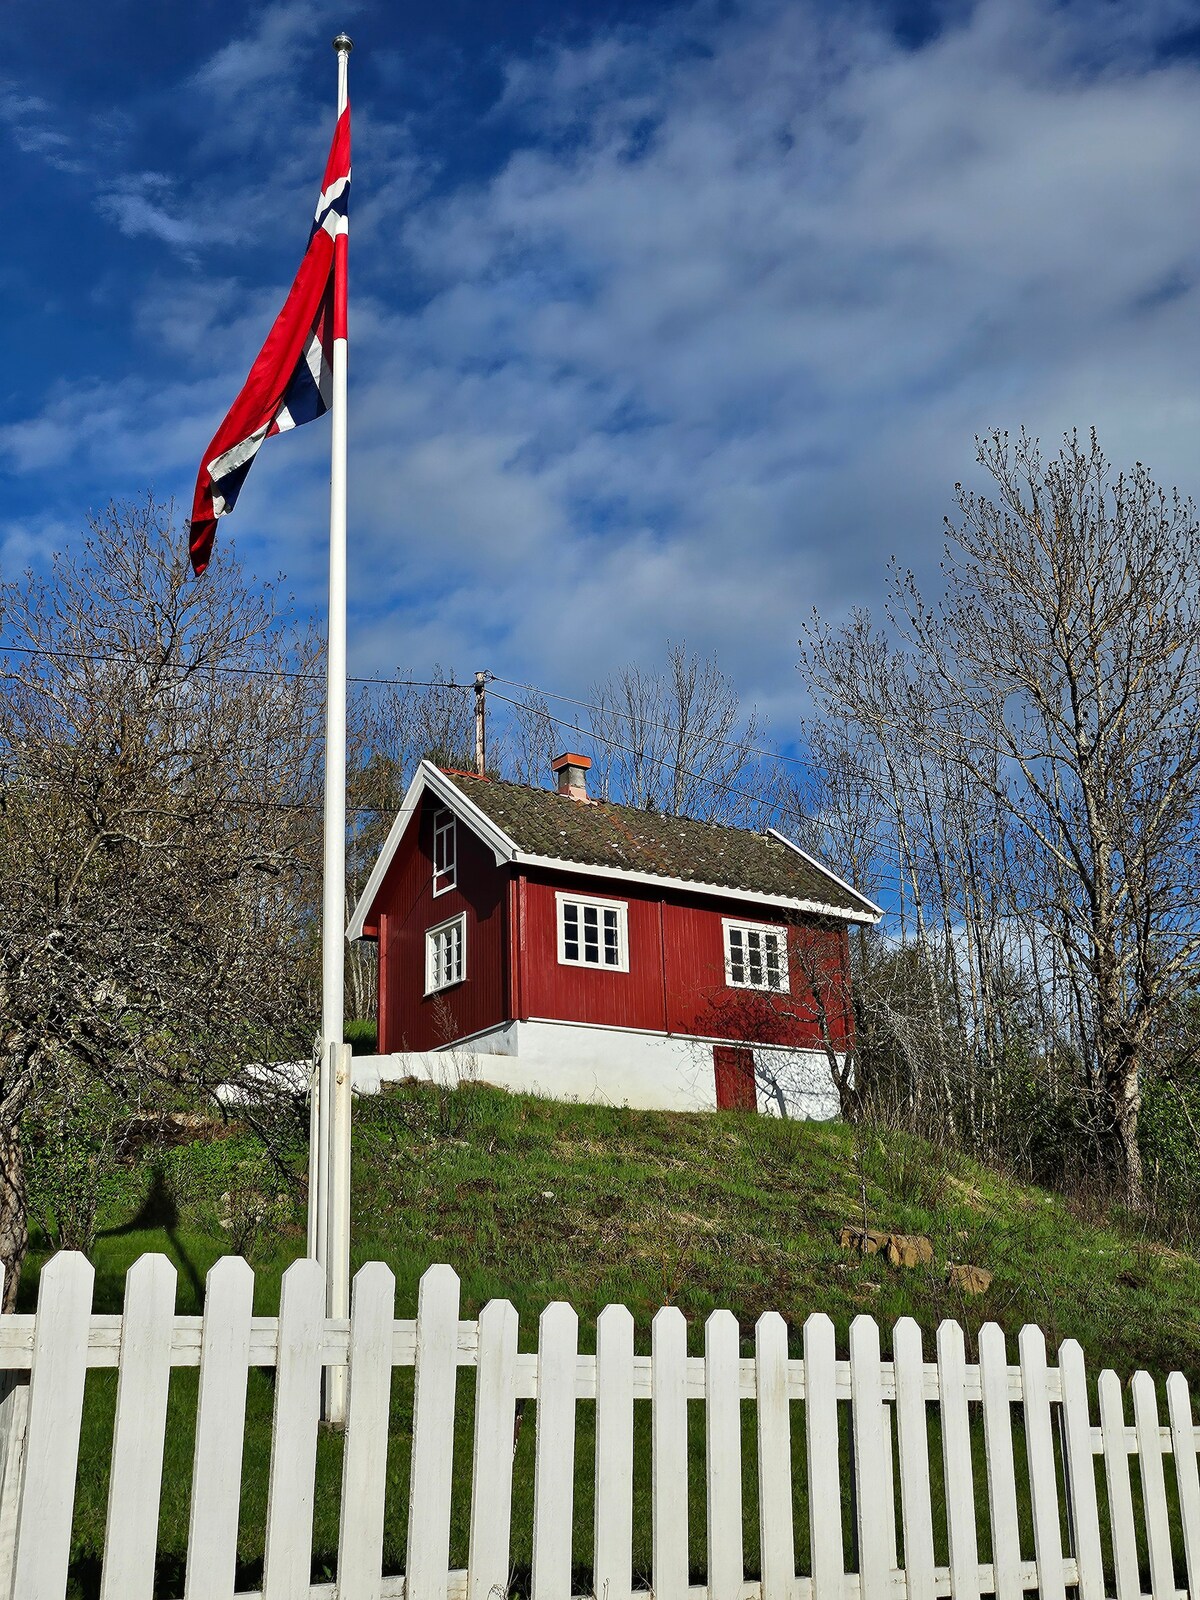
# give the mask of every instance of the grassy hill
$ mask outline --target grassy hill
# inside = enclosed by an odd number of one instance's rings
[[[595,1314],[611,1300],[631,1306],[644,1341],[655,1308],[675,1303],[697,1324],[718,1306],[734,1310],[746,1335],[762,1310],[779,1310],[797,1327],[812,1310],[833,1315],[842,1341],[850,1319],[867,1310],[883,1324],[885,1347],[895,1318],[911,1314],[928,1330],[950,1315],[964,1323],[971,1346],[981,1322],[995,1319],[1013,1336],[1025,1322],[1039,1322],[1051,1342],[1078,1337],[1093,1368],[1200,1371],[1200,1263],[1141,1234],[1117,1213],[1084,1216],[1058,1196],[1020,1186],[990,1170],[902,1135],[728,1113],[674,1114],[555,1103],[472,1086],[449,1092],[429,1087],[399,1087],[355,1107],[353,1220],[354,1262],[383,1258],[397,1274],[397,1315],[414,1314],[419,1275],[432,1261],[449,1261],[462,1277],[465,1316],[499,1295],[514,1301],[530,1348],[539,1311],[550,1299],[569,1299],[581,1313],[581,1339],[590,1343]],[[280,1273],[304,1248],[303,1197],[275,1180],[251,1136],[234,1134],[153,1152],[109,1185],[95,1249],[98,1310],[119,1310],[125,1269],[144,1250],[164,1250],[180,1267],[179,1310],[198,1310],[207,1267],[231,1246],[231,1221],[258,1273],[257,1311],[276,1311]],[[872,1228],[929,1235],[934,1264],[907,1270],[839,1248],[837,1230],[865,1222]],[[995,1274],[987,1294],[963,1297],[946,1283],[950,1262],[977,1264]],[[22,1309],[32,1309],[45,1241],[36,1239],[21,1291]]]
[[[1131,1230],[1119,1217],[1082,1217],[1058,1197],[1029,1189],[909,1138],[833,1125],[786,1123],[739,1113],[679,1115],[556,1104],[475,1086],[451,1092],[404,1087],[355,1106],[354,1261],[383,1258],[397,1274],[397,1315],[414,1315],[420,1274],[432,1261],[450,1261],[461,1274],[466,1317],[494,1296],[508,1296],[520,1312],[522,1347],[535,1348],[537,1315],[550,1299],[567,1298],[579,1308],[581,1346],[594,1350],[594,1317],[609,1300],[631,1305],[644,1351],[654,1310],[669,1300],[689,1314],[692,1352],[702,1351],[702,1318],[716,1306],[733,1308],[747,1337],[762,1310],[778,1309],[792,1322],[797,1355],[800,1323],[814,1309],[833,1314],[844,1351],[848,1321],[866,1309],[882,1323],[885,1350],[895,1318],[911,1313],[930,1331],[945,1316],[959,1317],[973,1346],[981,1321],[995,1319],[1013,1336],[1025,1321],[1039,1321],[1052,1341],[1079,1337],[1092,1367],[1200,1370],[1200,1264]],[[108,1188],[95,1247],[97,1310],[120,1310],[124,1272],[142,1251],[164,1250],[179,1266],[179,1310],[198,1310],[206,1269],[238,1238],[257,1270],[257,1313],[277,1311],[280,1274],[304,1249],[303,1198],[273,1171],[254,1139],[237,1131],[145,1153]],[[71,1600],[98,1597],[117,1374],[109,1368],[88,1376],[71,1553]],[[171,1379],[155,1594],[176,1597],[183,1589],[197,1373],[179,1368]],[[249,1374],[239,1534],[238,1586],[254,1589],[261,1581],[274,1375],[259,1368]],[[384,1556],[387,1572],[403,1570],[413,1383],[411,1368],[393,1377]],[[318,1442],[313,1579],[329,1579],[335,1570],[342,1439],[323,1432]],[[839,1248],[837,1232],[865,1220],[873,1228],[929,1235],[934,1264],[904,1271]],[[534,1430],[524,1419],[515,1449],[511,1592],[529,1594]],[[578,1417],[573,1593],[590,1585],[592,1414],[585,1404]],[[464,1385],[456,1418],[452,1566],[466,1563],[473,1401]],[[640,1586],[650,1583],[649,1414],[643,1406],[635,1420],[634,1571]],[[693,1429],[688,1513],[692,1582],[703,1582],[705,1567],[703,1437]],[[752,1434],[745,1435],[746,1573],[757,1573],[756,1474]],[[987,1294],[963,1298],[946,1284],[951,1261],[981,1265],[995,1274]],[[943,1491],[936,1472],[932,1484],[938,1560],[947,1560]],[[35,1246],[21,1289],[22,1310],[32,1307],[45,1250]],[[987,1494],[979,1418],[971,1430],[977,1501]],[[809,1571],[807,1511],[797,1504],[798,1569]],[[843,1490],[844,1538],[854,1548],[849,1472]],[[1028,1502],[1021,1500],[1022,1541],[1031,1550]],[[290,1157],[302,1172],[304,1150],[297,1144]]]

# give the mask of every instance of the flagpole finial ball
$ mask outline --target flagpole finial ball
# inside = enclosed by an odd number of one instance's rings
[[[340,53],[349,53],[353,48],[353,42],[346,33],[342,32],[337,35],[332,42],[334,50]]]

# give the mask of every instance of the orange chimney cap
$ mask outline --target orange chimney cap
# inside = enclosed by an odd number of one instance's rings
[[[567,767],[577,767],[586,771],[592,764],[591,758],[578,753],[566,752],[553,759],[551,766],[553,772],[557,773]]]

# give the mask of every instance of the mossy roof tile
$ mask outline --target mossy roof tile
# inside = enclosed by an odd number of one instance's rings
[[[444,775],[512,840],[521,852],[581,866],[633,871],[723,888],[816,903],[855,917],[874,916],[873,906],[821,866],[772,835],[601,801],[584,804],[554,791],[451,771]]]

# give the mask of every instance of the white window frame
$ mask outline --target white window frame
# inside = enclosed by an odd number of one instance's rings
[[[427,996],[451,988],[464,981],[467,975],[467,939],[466,916],[465,911],[425,931],[425,992]],[[459,934],[460,969],[455,976],[439,978],[438,967],[438,942],[440,937],[457,926]]]
[[[433,860],[432,893],[435,898],[456,887],[457,847],[457,817],[449,808],[443,807],[435,811],[433,817]],[[448,838],[449,843],[439,867],[439,841]]]
[[[726,982],[729,987],[752,990],[770,994],[790,994],[790,976],[789,971],[786,926],[753,922],[730,918],[722,918]],[[773,936],[779,940],[779,962],[780,984],[777,988],[765,983],[753,983],[749,977],[750,964],[747,960],[743,963],[747,976],[740,980],[734,979],[731,939],[730,935],[734,930],[744,934],[754,933]]]
[[[557,913],[557,951],[559,964],[584,968],[593,972],[629,972],[628,902],[566,891],[557,891],[556,895]],[[619,959],[615,964],[588,961],[581,955],[573,959],[566,955],[566,933],[564,909],[569,904],[582,908],[591,907],[601,912],[615,911],[617,919],[617,948]],[[580,949],[582,953],[583,942],[580,938]]]

